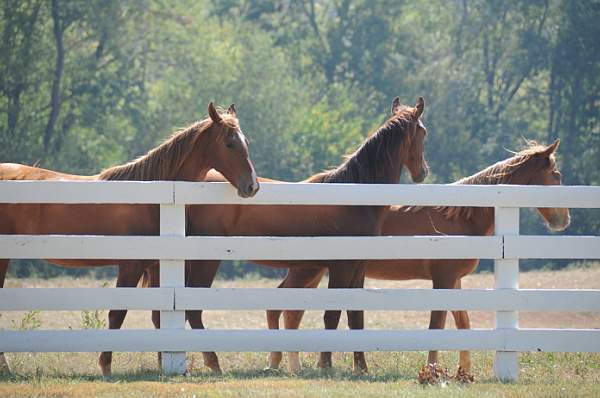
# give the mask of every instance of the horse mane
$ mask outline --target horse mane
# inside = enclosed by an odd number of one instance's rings
[[[185,160],[194,149],[198,138],[212,127],[213,122],[210,118],[206,118],[201,121],[197,122],[186,128],[181,129],[175,132],[161,144],[136,159],[122,165],[114,166],[106,169],[101,172],[98,177],[101,180],[129,180],[138,181],[161,180],[171,180],[182,165]],[[221,116],[226,126],[232,128],[238,128],[238,122],[235,116],[222,112]]]
[[[338,167],[317,174],[306,180],[307,182],[328,183],[379,183],[386,180],[395,164],[395,160],[398,155],[398,148],[404,154],[410,146],[411,138],[408,130],[413,117],[413,108],[403,106],[364,141],[362,145],[352,154],[345,156],[344,162]]]
[[[515,173],[520,170],[533,158],[548,148],[531,140],[525,142],[527,147],[518,152],[512,152],[514,156],[491,165],[473,175],[460,179],[450,185],[488,185],[511,184]],[[452,219],[463,218],[468,220],[472,218],[475,207],[461,206],[435,206],[435,210],[443,212],[447,219]],[[405,206],[402,211],[409,212],[417,212],[424,208],[424,206]],[[553,152],[549,158],[550,161],[549,168],[554,168],[556,160]]]

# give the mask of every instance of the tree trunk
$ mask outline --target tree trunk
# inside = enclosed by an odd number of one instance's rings
[[[56,44],[56,62],[51,94],[51,101],[50,105],[51,109],[47,125],[45,130],[43,139],[44,149],[47,151],[54,132],[55,125],[60,111],[61,104],[60,87],[64,66],[63,27],[61,23],[58,0],[52,0],[51,5],[51,11],[53,23],[53,31]]]

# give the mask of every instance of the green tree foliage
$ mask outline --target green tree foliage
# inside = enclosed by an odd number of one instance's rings
[[[250,139],[252,156],[260,175],[296,181],[337,164],[386,118],[392,98],[398,95],[409,105],[421,94],[427,99],[425,123],[429,131],[427,150],[432,172],[429,182],[448,183],[510,155],[505,149],[519,150],[525,137],[546,143],[560,137],[559,161],[566,184],[600,184],[599,98],[600,86],[600,3],[596,0],[510,0],[506,1],[464,0],[423,2],[347,0],[212,0],[120,1],[6,0],[0,7],[0,160],[31,164],[77,173],[96,173],[104,167],[129,160],[156,145],[171,132],[203,117],[209,100],[225,105],[236,103],[242,126]],[[600,216],[596,210],[575,210],[570,234],[599,234]],[[63,271],[24,260],[14,273],[52,275]],[[521,225],[525,232],[543,233],[544,228],[534,212],[524,211]],[[245,266],[237,262],[224,266],[230,276],[245,273]]]

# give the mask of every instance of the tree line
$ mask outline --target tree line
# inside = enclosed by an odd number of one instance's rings
[[[69,0],[5,0],[0,9],[0,161],[33,164],[72,173],[93,173],[141,155],[175,130],[203,117],[208,101],[237,104],[241,125],[251,141],[251,154],[260,176],[296,181],[339,163],[343,155],[357,146],[386,117],[392,97],[398,96],[409,105],[421,94],[428,100],[424,122],[430,132],[426,150],[432,173],[427,182],[446,183],[471,174],[523,147],[524,138],[547,143],[561,137],[558,157],[565,185],[600,185],[600,99],[600,2],[592,0],[466,0],[415,2],[388,0],[297,0],[157,1]],[[597,234],[600,229],[600,214],[594,210],[575,210],[569,234]],[[44,276],[65,272],[25,260],[11,272],[24,276],[36,272]],[[543,234],[544,226],[531,211],[522,212],[522,231]],[[240,275],[249,269],[233,262],[224,267],[226,276]],[[526,262],[524,266],[539,266],[540,262]]]

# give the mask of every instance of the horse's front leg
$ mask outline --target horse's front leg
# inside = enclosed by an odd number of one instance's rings
[[[118,275],[116,287],[136,287],[144,270],[149,264],[147,261],[141,261],[136,260],[132,261],[120,261],[119,266]],[[127,310],[110,310],[108,315],[109,329],[120,329],[127,313]],[[112,352],[102,352],[99,358],[99,364],[104,376],[111,376]]]
[[[307,269],[293,268],[288,270],[286,277],[279,285],[278,288],[316,288],[320,282],[327,268],[313,268]],[[290,311],[283,311],[284,319],[284,329],[298,329],[305,311],[300,310]],[[281,310],[267,310],[267,323],[269,329],[279,329],[279,318],[282,312]],[[298,352],[288,352],[288,369],[290,373],[297,373],[301,368]],[[270,352],[268,359],[268,369],[278,369],[282,358],[282,352]]]
[[[329,268],[329,281],[328,288],[332,289],[339,288],[350,288],[358,266],[355,262],[332,262]],[[325,311],[324,318],[325,329],[330,330],[335,330],[338,326],[341,314],[341,310],[330,310]],[[321,352],[317,366],[322,369],[331,368],[332,366],[332,352]]]
[[[9,264],[9,259],[0,259],[0,288],[3,288]],[[10,366],[5,356],[4,352],[0,352],[0,373],[4,372],[10,374],[11,372]]]
[[[364,310],[355,311],[348,310],[347,313],[349,329],[360,330],[364,329]],[[367,373],[368,369],[364,352],[354,352],[354,372],[359,373]],[[364,288],[365,269],[364,266],[358,268],[356,271],[350,287],[353,288]]]
[[[322,278],[326,271],[326,268],[312,268],[310,269],[306,269],[290,270],[290,274],[293,270],[294,275],[293,279],[288,282],[287,288],[317,288]],[[298,329],[302,320],[305,310],[286,310],[284,313],[284,329]],[[288,369],[290,373],[297,373],[301,370],[301,365],[298,352],[287,352],[288,360]]]
[[[471,366],[470,351],[460,351],[459,358],[459,366],[456,377],[461,381],[466,382],[470,382],[474,381],[474,377],[471,374]],[[462,310],[460,311],[452,311],[455,323],[457,329],[470,329],[470,321],[469,316],[467,311]],[[455,285],[455,289],[461,289],[461,279],[458,279]]]
[[[211,286],[220,264],[220,261],[208,261],[188,260],[186,263],[186,286],[194,288],[207,288]],[[204,365],[210,369],[215,374],[222,374],[217,354],[214,352],[203,352]],[[202,318],[202,310],[191,310],[186,312],[186,317],[192,329],[204,329]]]
[[[444,329],[447,315],[447,310],[441,311],[431,311],[429,329]],[[455,279],[449,280],[441,278],[433,278],[433,289],[453,289],[455,285]],[[428,357],[428,364],[438,364],[438,351],[430,351]]]

